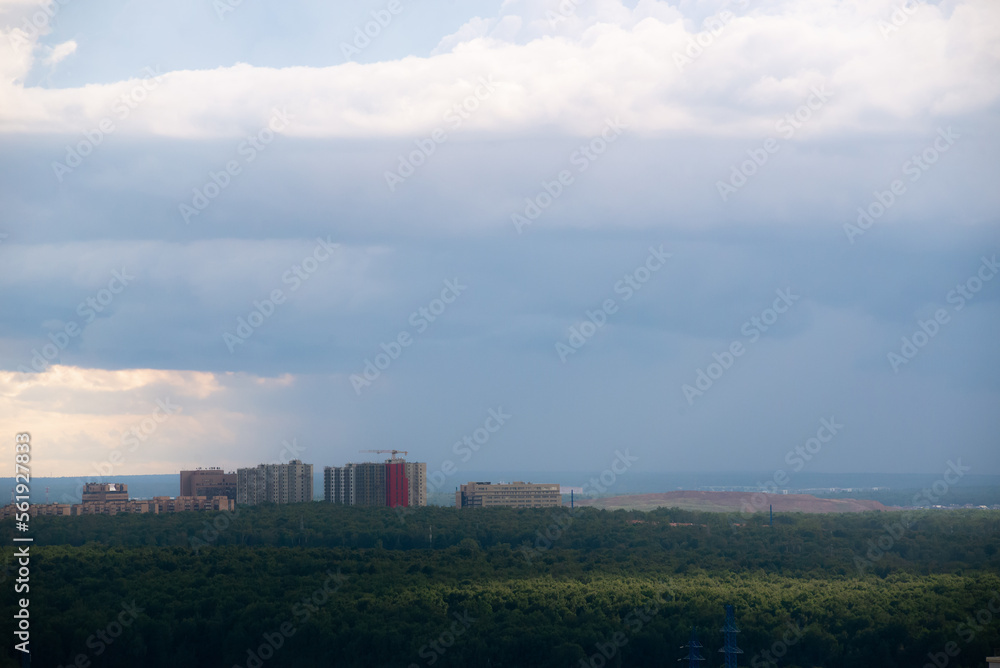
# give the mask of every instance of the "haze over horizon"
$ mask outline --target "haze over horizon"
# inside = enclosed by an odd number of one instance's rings
[[[986,0],[923,2],[898,16],[894,0],[858,2],[591,0],[482,0],[426,6],[401,0],[333,7],[311,0],[282,4],[181,1],[166,11],[117,0],[101,3],[0,1],[0,432],[31,431],[36,475],[80,476],[115,456],[113,475],[168,473],[200,466],[234,468],[280,459],[293,441],[316,467],[358,460],[363,449],[401,449],[433,470],[449,459],[461,470],[603,471],[626,448],[637,458],[630,472],[789,471],[789,453],[812,447],[801,473],[938,473],[960,458],[978,474],[998,475],[1000,281],[998,271],[1000,6]]]

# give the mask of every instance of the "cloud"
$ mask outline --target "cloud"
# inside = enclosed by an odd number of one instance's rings
[[[551,126],[575,135],[596,132],[608,117],[622,116],[637,133],[757,134],[774,126],[775,117],[795,109],[815,86],[827,86],[836,100],[810,132],[823,135],[923,128],[943,117],[975,113],[995,103],[1000,87],[994,73],[1000,66],[1000,6],[988,0],[958,2],[948,11],[923,2],[904,25],[887,37],[877,27],[893,13],[889,1],[868,4],[772,2],[762,7],[730,5],[731,18],[713,36],[693,9],[683,15],[666,3],[645,0],[629,11],[619,0],[603,0],[551,25],[545,14],[557,3],[507,2],[500,17],[476,18],[442,41],[434,55],[366,64],[348,63],[339,66],[272,68],[239,64],[213,69],[171,71],[129,124],[128,131],[179,137],[235,136],[259,128],[274,108],[287,108],[296,117],[287,134],[311,137],[383,137],[415,135],[434,129],[447,108],[473,93],[480,77],[493,75],[499,89],[462,130],[497,134],[528,133]],[[0,86],[0,131],[79,132],[96,125],[116,99],[135,87],[137,80],[56,90],[27,87],[21,82],[30,68],[36,37],[20,48]],[[679,66],[678,54],[690,60]]]
[[[57,45],[57,46],[51,49],[49,53],[43,60],[46,65],[54,66],[76,51],[78,45],[75,40],[70,40]]]
[[[145,468],[143,462],[151,457],[150,446],[178,453],[190,452],[192,436],[197,435],[227,441],[233,436],[208,420],[195,418],[182,409],[192,401],[201,401],[223,391],[219,382],[208,373],[134,369],[115,371],[54,366],[41,374],[0,373],[0,427],[11,432],[31,431],[34,444],[33,471],[38,475],[96,474],[94,467],[106,461],[112,451],[119,450],[123,458],[117,472],[128,469],[137,473],[161,472],[155,467]],[[139,428],[141,441],[128,441],[131,427]],[[157,400],[165,402],[167,410],[158,407]]]
[[[112,370],[56,365],[39,374],[0,372],[0,428],[10,433],[30,431],[33,443],[33,471],[37,475],[97,475],[130,474],[161,473],[196,464],[203,465],[208,456],[215,464],[231,467],[259,457],[274,459],[282,438],[295,436],[281,431],[289,426],[282,416],[271,413],[269,424],[251,407],[295,385],[291,375],[269,378],[243,374],[217,374],[193,371],[141,369]]]
[[[602,467],[618,443],[636,444],[650,470],[713,466],[717,460],[748,469],[771,465],[831,411],[852,428],[819,466],[840,470],[936,469],[955,447],[993,467],[996,347],[990,345],[1000,301],[992,283],[907,367],[894,374],[885,358],[997,244],[998,8],[982,0],[896,6],[899,0],[790,2],[785,0],[586,0],[508,0],[493,9],[406,9],[354,63],[340,64],[339,42],[372,17],[358,5],[341,21],[322,21],[320,3],[297,4],[275,17],[249,2],[220,23],[209,5],[192,0],[151,15],[128,5],[63,15],[62,4],[0,1],[0,40],[15,46],[0,62],[0,209],[3,213],[0,282],[6,316],[0,323],[0,430],[34,430],[46,471],[81,473],[102,462],[168,398],[183,407],[133,452],[120,473],[162,472],[193,465],[237,466],[275,459],[282,440],[297,437],[315,464],[343,463],[362,449],[405,445],[433,465],[499,404],[516,417],[475,463],[485,469],[521,460],[539,468]],[[698,404],[689,407],[681,391],[785,286],[804,297]],[[553,347],[615,292],[613,286],[659,243],[675,256],[564,365]],[[445,278],[470,286],[359,397],[348,380],[413,325],[409,316],[440,294]],[[886,198],[893,179],[905,179],[906,190],[853,246],[842,229],[876,198]],[[289,297],[231,353],[224,339],[276,288]],[[522,235],[510,218],[552,185],[562,169],[574,178]],[[290,112],[288,128],[249,161],[239,148],[278,108]],[[311,253],[318,236],[340,245],[296,292],[283,277]],[[901,166],[932,147],[941,127],[959,139],[915,180]],[[448,134],[393,191],[386,181],[439,126]],[[614,116],[629,127],[593,161],[573,161]],[[445,116],[492,76],[495,85],[455,129]],[[810,117],[788,139],[776,123],[801,109]],[[781,139],[764,166],[752,160],[768,137]],[[186,223],[179,211],[207,193],[211,201]],[[742,177],[737,193],[721,200],[717,184]],[[801,107],[817,89],[830,96],[819,108]],[[136,277],[118,293],[113,271]],[[38,374],[18,374],[44,351]],[[900,460],[894,441],[920,455]]]

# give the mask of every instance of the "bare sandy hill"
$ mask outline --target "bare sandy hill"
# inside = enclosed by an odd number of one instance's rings
[[[625,509],[648,510],[660,507],[674,507],[691,510],[723,512],[767,512],[772,505],[775,512],[840,513],[896,510],[877,501],[848,499],[827,499],[804,494],[760,494],[742,492],[674,491],[674,492],[632,495],[592,499],[576,499],[575,504],[608,509]]]

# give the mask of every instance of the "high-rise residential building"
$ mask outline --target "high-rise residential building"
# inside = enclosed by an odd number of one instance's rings
[[[286,464],[263,464],[250,468],[238,468],[237,473],[237,486],[236,503],[243,505],[255,505],[267,502],[282,504],[312,501],[313,494],[312,484],[313,464],[304,464],[299,460],[291,460]]]
[[[408,506],[427,506],[427,467],[426,463],[420,462],[406,462],[405,467],[408,484]]]
[[[334,502],[348,505],[352,505],[352,500],[347,497],[346,490],[351,487],[346,478],[349,476],[350,464],[348,466],[342,467],[334,467],[328,466],[324,467],[324,481],[323,485],[324,493],[324,500],[328,502]]]
[[[349,463],[342,467],[324,467],[324,500],[347,505],[386,506],[386,464],[367,462],[362,463]]]
[[[426,463],[409,462],[397,458],[381,463],[369,462],[349,463],[342,467],[324,467],[324,497],[326,501],[348,505],[400,507],[399,506],[425,506],[427,502]]]
[[[221,468],[202,468],[180,472],[180,496],[184,497],[193,496],[201,496],[210,497],[225,496],[232,499],[236,498],[238,475],[234,472],[225,473]]]
[[[552,507],[561,505],[560,484],[535,484],[517,481],[510,483],[471,482],[462,485],[456,493],[456,507],[508,507],[521,508]]]

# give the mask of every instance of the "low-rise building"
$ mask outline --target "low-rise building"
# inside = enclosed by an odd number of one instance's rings
[[[542,484],[517,481],[509,483],[471,482],[462,485],[456,493],[456,508],[474,507],[502,507],[529,508],[561,506],[560,484]]]
[[[154,497],[153,501],[159,506],[159,513],[194,511],[217,511],[226,510],[231,511],[235,509],[235,500],[225,496],[216,496],[212,497],[200,496],[161,497]]]
[[[49,504],[30,504],[27,511],[30,517],[41,516],[69,516],[73,514],[71,504],[53,503]],[[15,504],[9,504],[0,508],[0,519],[6,519],[13,518],[20,513]]]
[[[108,501],[89,501],[78,504],[30,504],[27,511],[30,517],[46,516],[115,515],[125,513],[161,513],[191,511],[213,511],[227,510],[231,511],[235,509],[235,500],[223,497],[155,497],[151,500],[115,499]],[[14,518],[19,512],[15,504],[9,504],[0,508],[0,519]]]
[[[153,501],[128,500],[130,501],[90,501],[80,504],[76,504],[72,506],[74,516],[91,515],[111,515],[137,513],[159,513],[159,506]]]

